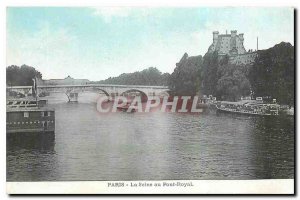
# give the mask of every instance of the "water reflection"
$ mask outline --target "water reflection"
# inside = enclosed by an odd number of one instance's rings
[[[253,125],[255,128],[253,133],[254,139],[251,144],[254,145],[254,152],[252,152],[252,165],[257,166],[254,171],[256,176],[264,178],[293,178],[294,176],[294,122],[293,118],[287,117],[267,117],[256,119]]]
[[[58,174],[56,174],[56,157],[54,149],[55,143],[55,133],[19,133],[13,134],[9,133],[11,134],[7,134],[7,181],[36,181],[55,180]]]
[[[7,134],[7,152],[10,152],[24,150],[33,150],[38,151],[41,153],[45,153],[54,152],[55,138],[55,133],[46,133],[40,132],[42,133],[11,133]]]

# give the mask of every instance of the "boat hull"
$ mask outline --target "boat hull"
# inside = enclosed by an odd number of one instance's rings
[[[279,116],[275,114],[257,113],[245,112],[239,111],[235,111],[222,109],[217,107],[217,112],[220,113],[234,114],[239,115],[255,116]]]
[[[55,115],[54,110],[41,108],[25,108],[23,109],[11,109],[7,110],[6,115],[6,132],[9,133],[37,133],[39,132],[50,133],[55,131]]]

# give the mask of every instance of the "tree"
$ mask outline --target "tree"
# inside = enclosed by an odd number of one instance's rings
[[[219,56],[216,51],[212,53],[207,53],[203,58],[203,67],[201,73],[202,85],[201,90],[203,94],[216,96],[218,99],[225,100],[235,101],[239,100],[241,96],[248,96],[250,93],[250,87],[251,89],[250,83],[247,77],[248,72],[250,66],[246,65],[236,65],[229,63],[229,59],[228,55],[223,56]]]
[[[255,96],[259,96],[271,99],[276,98],[280,103],[284,104],[293,105],[294,103],[294,86],[295,82],[294,77],[294,47],[289,43],[283,43],[278,44],[273,47],[266,50],[262,50],[258,52],[258,57],[249,72],[249,79]]]
[[[218,80],[216,90],[217,88],[217,96],[222,100],[238,101],[241,97],[242,96],[249,96],[250,94],[250,83],[246,76],[245,71],[246,70],[245,66],[240,66],[229,64],[225,65],[223,65],[219,68],[218,73],[220,77]]]
[[[196,94],[198,90],[199,92],[200,84],[200,78],[199,73],[201,69],[202,63],[202,56],[187,57],[189,56],[186,52],[181,59],[176,65],[176,67],[170,77],[169,88],[170,86],[171,91],[174,95],[191,96],[197,95]]]
[[[113,84],[130,85],[167,85],[170,74],[166,73],[162,74],[158,69],[154,67],[151,67],[138,72],[130,73],[124,73],[117,77],[111,77],[105,80],[99,81],[95,83]]]
[[[201,92],[202,94],[211,95],[209,94],[216,95],[216,87],[218,79],[218,75],[217,73],[219,66],[219,61],[218,54],[216,51],[212,53],[206,53],[204,57],[203,58],[203,67],[201,71],[201,81],[202,79]]]
[[[37,78],[42,78],[42,74],[34,68],[26,65],[22,65],[21,67],[15,65],[11,65],[6,68],[6,84],[9,86],[31,86],[33,85],[33,81],[32,79],[36,77]]]

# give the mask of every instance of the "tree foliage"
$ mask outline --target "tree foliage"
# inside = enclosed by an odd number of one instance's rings
[[[196,95],[197,91],[199,91],[200,85],[200,75],[199,75],[202,64],[202,56],[200,56],[188,57],[188,53],[185,53],[179,63],[177,63],[173,73],[171,75],[169,83],[169,86],[171,90],[174,95],[191,96],[192,96]]]
[[[206,53],[204,57],[203,58],[203,67],[200,74],[201,74],[202,83],[201,92],[203,94],[209,95],[211,94],[215,96],[216,94],[216,87],[218,79],[218,75],[217,73],[219,65],[218,53],[216,52],[212,52],[214,53]]]
[[[31,80],[35,77],[38,78],[42,78],[42,74],[33,67],[27,66],[28,65],[23,65],[20,67],[15,65],[11,65],[6,68],[6,84],[9,86],[32,86],[33,84],[33,80]]]
[[[112,84],[129,85],[154,85],[152,86],[161,85],[168,85],[168,81],[170,74],[166,73],[162,74],[158,69],[154,67],[151,67],[144,70],[132,73],[124,73],[117,77],[111,77],[105,80],[99,81],[94,83]]]
[[[225,64],[227,65],[220,65],[218,71],[218,78],[216,90],[216,96],[220,98],[218,99],[224,100],[237,101],[243,96],[249,96],[250,94],[250,83],[246,76],[247,68],[243,65],[241,66],[229,64]]]
[[[281,103],[290,105],[294,105],[294,86],[295,82],[294,77],[294,47],[289,43],[280,42],[281,43],[273,47],[266,50],[259,51],[259,55],[249,73],[249,79],[255,96],[260,96],[271,99],[275,98]]]
[[[247,77],[249,66],[247,65],[234,65],[229,63],[229,56],[219,56],[217,52],[208,53],[204,56],[203,63],[203,69],[201,72],[202,86],[201,90],[202,94],[210,95],[216,96],[218,99],[223,100],[235,101],[239,100],[242,96],[246,96],[250,95],[250,87],[251,89],[250,83]]]

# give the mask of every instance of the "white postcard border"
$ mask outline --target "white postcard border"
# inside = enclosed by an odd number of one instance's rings
[[[10,194],[294,194],[294,179],[264,179],[260,180],[172,180],[164,181],[160,180],[156,181],[78,181],[56,182],[7,182],[7,193]]]

